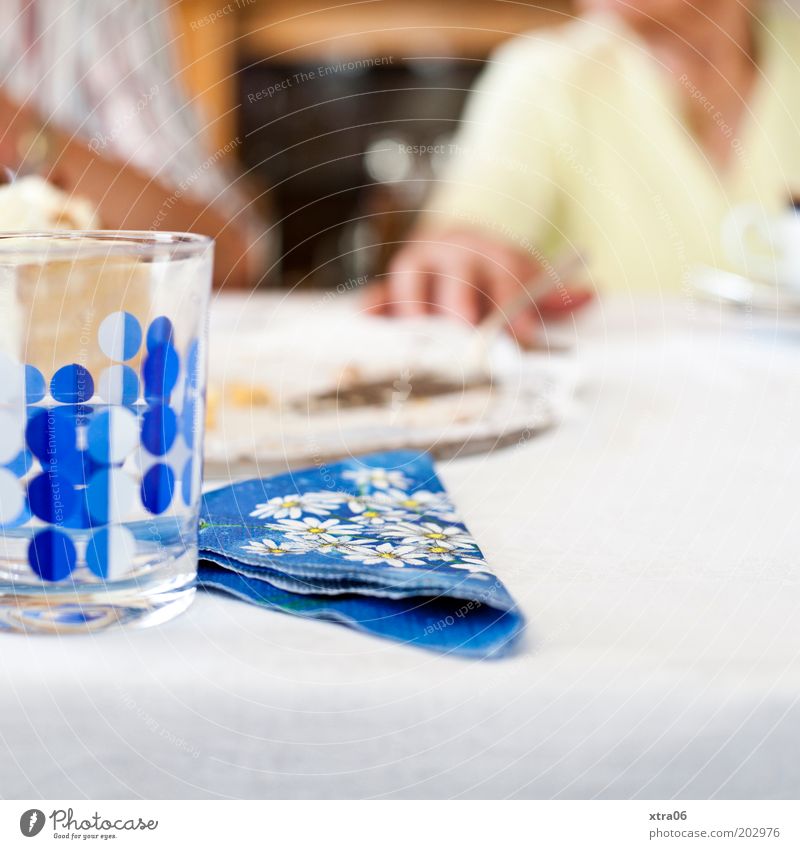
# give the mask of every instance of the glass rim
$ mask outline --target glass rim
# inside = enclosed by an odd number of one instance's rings
[[[46,259],[72,257],[78,254],[82,257],[118,255],[132,255],[145,256],[167,249],[170,259],[199,256],[214,245],[213,237],[187,232],[136,230],[37,230],[33,231],[0,231],[0,264],[6,259],[32,258],[41,260]]]

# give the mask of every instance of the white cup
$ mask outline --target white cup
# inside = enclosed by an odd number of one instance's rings
[[[800,211],[790,207],[782,213],[771,215],[758,205],[743,205],[732,210],[723,222],[722,231],[723,247],[729,260],[742,272],[757,280],[800,291]]]

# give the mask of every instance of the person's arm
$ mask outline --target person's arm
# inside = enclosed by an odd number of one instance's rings
[[[215,286],[240,287],[254,285],[263,272],[263,249],[249,238],[248,229],[243,223],[229,220],[212,206],[165,185],[134,167],[93,149],[79,137],[70,134],[50,123],[46,128],[47,161],[39,173],[64,190],[86,198],[96,206],[103,226],[110,229],[170,230],[202,233],[215,238]],[[28,108],[17,104],[0,90],[0,114],[5,118],[0,140],[0,162],[12,170],[25,169],[25,151],[20,151],[20,145],[35,137],[42,127],[42,121]]]
[[[445,313],[475,324],[489,311],[513,301],[522,286],[560,252],[566,241],[561,208],[565,201],[560,171],[564,166],[557,147],[570,136],[569,103],[558,83],[558,63],[563,60],[558,42],[534,35],[516,38],[493,56],[470,97],[452,152],[446,176],[436,185],[418,227],[390,263],[386,277],[367,295],[369,308],[387,314]],[[511,326],[522,342],[530,338],[542,317],[575,309],[590,299],[587,291],[577,292],[561,287],[542,303],[517,317]]]

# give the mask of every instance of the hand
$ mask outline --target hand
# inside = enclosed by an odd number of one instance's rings
[[[385,280],[372,286],[366,296],[368,310],[384,315],[407,316],[436,313],[447,315],[475,325],[492,310],[504,307],[514,300],[526,282],[541,270],[542,265],[532,254],[501,240],[469,229],[444,233],[421,233],[411,239],[395,256],[390,264]],[[542,319],[564,316],[589,301],[594,295],[586,289],[571,289],[560,283],[550,294],[512,318],[510,324],[513,335],[523,344],[530,344],[538,334]]]

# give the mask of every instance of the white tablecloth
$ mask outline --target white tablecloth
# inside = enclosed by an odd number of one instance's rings
[[[187,614],[155,630],[118,630],[80,638],[0,637],[0,794],[5,797],[92,798],[141,797],[797,797],[800,793],[800,648],[798,562],[800,551],[800,335],[747,315],[724,317],[689,301],[632,303],[622,300],[597,305],[578,320],[576,356],[585,373],[579,408],[558,428],[519,447],[442,464],[440,472],[488,556],[530,619],[526,644],[515,658],[497,662],[463,661],[394,645],[329,624],[303,621],[216,596],[202,595]]]

